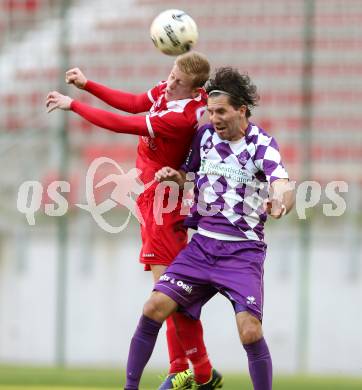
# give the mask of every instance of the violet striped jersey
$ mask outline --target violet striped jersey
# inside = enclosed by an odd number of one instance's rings
[[[216,238],[225,235],[240,239],[264,241],[264,224],[267,217],[263,207],[264,200],[268,197],[269,186],[274,180],[288,178],[288,175],[282,163],[278,146],[274,138],[269,135],[253,123],[249,123],[243,138],[238,141],[221,140],[210,123],[200,128],[194,138],[189,155],[181,169],[188,173],[187,177],[192,179],[191,171],[195,173],[194,201],[189,215],[185,222],[187,226],[201,230]]]

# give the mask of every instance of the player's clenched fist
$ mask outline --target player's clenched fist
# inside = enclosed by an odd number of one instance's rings
[[[275,200],[268,200],[264,201],[264,210],[267,214],[276,219],[278,219],[285,215],[287,210],[286,211],[286,206],[279,201],[274,199]]]
[[[160,182],[167,181],[173,181],[180,185],[181,186],[184,184],[185,180],[184,173],[183,171],[179,171],[169,167],[163,167],[155,173],[155,179]]]
[[[73,99],[72,99],[68,96],[63,95],[56,91],[52,91],[47,95],[46,102],[47,112],[49,113],[56,109],[66,110],[70,110],[70,107]]]
[[[155,179],[160,182],[167,180],[171,180],[179,175],[179,172],[176,170],[172,168],[168,167],[163,167],[155,173]]]
[[[67,71],[65,76],[65,80],[67,84],[74,84],[77,88],[82,89],[83,89],[87,81],[87,79],[79,68],[74,68]]]

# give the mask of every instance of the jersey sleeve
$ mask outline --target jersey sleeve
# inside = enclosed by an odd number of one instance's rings
[[[75,100],[73,100],[70,109],[73,111],[95,125],[115,132],[145,136],[149,136],[145,116],[126,116],[113,113],[93,107]]]
[[[148,93],[134,94],[114,89],[108,87],[90,80],[88,80],[86,84],[84,89],[106,103],[115,108],[125,111],[129,113],[139,113],[148,111],[151,107],[153,103]]]
[[[288,179],[288,174],[282,162],[278,144],[273,137],[262,136],[260,142],[258,142],[256,150],[254,162],[258,169],[263,172],[267,180],[270,184],[274,181],[278,179]]]
[[[199,128],[192,141],[192,142],[189,153],[185,161],[181,167],[179,168],[182,170],[187,173],[190,172],[198,172],[201,162],[201,156],[200,152],[201,140],[207,127],[203,126],[203,127]]]

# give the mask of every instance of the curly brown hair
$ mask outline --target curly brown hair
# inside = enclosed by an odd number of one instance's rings
[[[247,106],[246,115],[247,118],[251,116],[251,108],[256,106],[259,99],[259,96],[257,92],[257,88],[251,81],[250,77],[246,74],[241,74],[238,70],[231,67],[223,67],[216,69],[213,75],[208,81],[205,88],[208,94],[213,91],[223,91],[228,97],[230,104],[236,109],[243,105]],[[215,96],[222,93],[218,92],[211,93]]]

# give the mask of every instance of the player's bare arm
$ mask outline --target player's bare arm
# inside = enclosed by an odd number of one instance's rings
[[[270,197],[265,204],[265,208],[267,213],[274,218],[278,219],[289,212],[293,208],[295,201],[295,183],[290,181],[287,179],[276,179],[271,185]]]
[[[159,182],[167,181],[171,181],[176,182],[182,188],[186,180],[186,173],[182,170],[176,170],[172,168],[168,167],[164,167],[155,173],[155,179]]]
[[[78,88],[83,90],[88,80],[87,79],[83,73],[79,68],[71,68],[73,69],[68,70],[65,75],[65,80],[67,84],[72,84]]]

